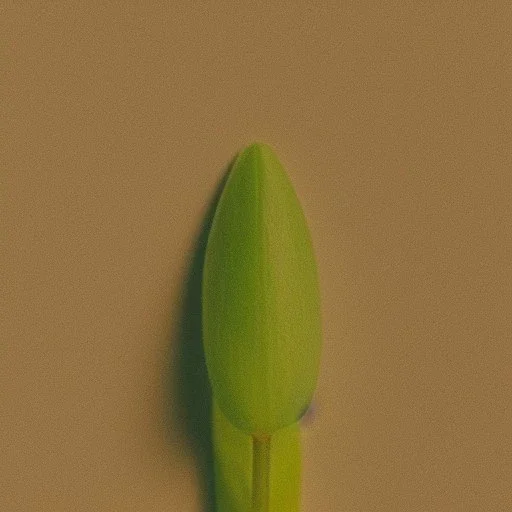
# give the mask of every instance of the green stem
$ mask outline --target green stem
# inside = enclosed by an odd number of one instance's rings
[[[252,512],[269,512],[270,476],[270,457],[271,439],[270,435],[253,435],[253,477],[252,500]]]

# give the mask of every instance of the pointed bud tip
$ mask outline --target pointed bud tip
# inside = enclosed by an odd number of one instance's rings
[[[273,159],[277,159],[276,153],[271,146],[263,142],[255,141],[246,147],[239,155],[246,155],[255,158],[259,157],[264,159],[269,157]]]
[[[280,162],[274,150],[268,144],[260,142],[254,142],[247,146],[239,153],[233,168],[242,173],[248,172],[252,173],[253,172],[261,173],[274,172],[275,169],[283,170]]]

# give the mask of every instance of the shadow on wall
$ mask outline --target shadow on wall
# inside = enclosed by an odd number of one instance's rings
[[[167,396],[167,424],[183,429],[186,441],[189,442],[195,456],[200,477],[205,512],[215,512],[214,473],[211,425],[211,389],[208,379],[202,342],[201,286],[204,260],[208,236],[217,204],[234,159],[226,168],[213,196],[201,226],[193,248],[191,261],[183,283],[178,324],[171,336],[170,351],[170,359],[166,368]],[[176,400],[170,396],[176,395]]]

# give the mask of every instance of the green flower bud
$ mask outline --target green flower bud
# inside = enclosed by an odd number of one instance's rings
[[[203,277],[203,336],[207,366],[215,398],[225,416],[238,428],[252,435],[268,435],[297,421],[309,405],[316,385],[321,349],[321,326],[318,278],[311,240],[304,215],[290,181],[273,151],[264,144],[252,144],[239,155],[230,173],[217,207],[208,240]]]

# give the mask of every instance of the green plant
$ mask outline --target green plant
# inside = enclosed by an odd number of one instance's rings
[[[296,424],[310,403],[315,388],[320,358],[321,340],[320,304],[317,272],[311,240],[304,214],[290,181],[274,152],[265,144],[253,144],[244,150],[235,161],[217,207],[208,240],[203,277],[203,336],[207,366],[215,400],[220,411],[229,423],[252,438],[252,511],[267,512],[272,501],[272,446],[277,432]]]

